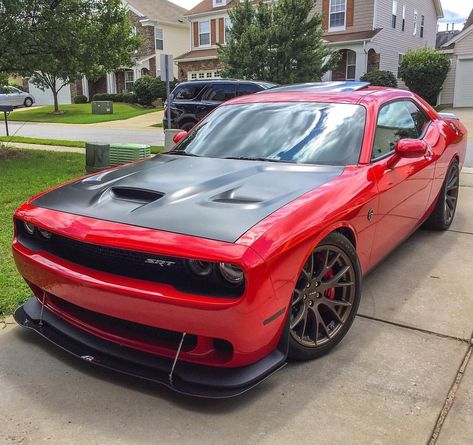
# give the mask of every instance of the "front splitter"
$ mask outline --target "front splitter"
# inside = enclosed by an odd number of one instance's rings
[[[32,297],[15,311],[14,318],[20,326],[33,330],[60,348],[84,361],[124,374],[164,385],[174,391],[190,396],[206,398],[227,398],[241,395],[263,381],[286,364],[286,354],[277,349],[261,360],[248,366],[236,368],[226,368],[198,365],[182,361],[178,361],[172,373],[172,379],[169,378],[173,364],[173,360],[133,349],[102,339],[75,327],[56,315],[45,307],[41,315],[42,306],[36,297]]]

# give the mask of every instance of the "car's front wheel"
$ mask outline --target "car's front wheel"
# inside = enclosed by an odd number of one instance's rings
[[[24,101],[24,106],[27,107],[31,107],[33,104],[33,100],[31,98],[27,97]]]
[[[361,271],[358,258],[355,249],[348,239],[338,232],[334,232],[321,241],[304,264],[297,282],[291,302],[290,323],[289,357],[301,360],[307,360],[316,358],[325,354],[341,341],[351,327],[359,305],[361,294]]]

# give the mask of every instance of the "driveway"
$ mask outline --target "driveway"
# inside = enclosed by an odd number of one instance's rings
[[[473,327],[473,300],[471,296],[471,253],[473,249],[473,170],[463,173],[459,209],[453,226],[446,232],[418,231],[366,278],[361,307],[352,329],[342,343],[328,356],[309,363],[292,363],[251,392],[238,398],[218,401],[196,400],[177,395],[164,388],[101,370],[72,358],[32,333],[10,324],[0,331],[0,444],[194,444],[356,444],[473,444],[473,362],[470,358]]]
[[[67,140],[93,142],[108,143],[135,143],[161,146],[164,145],[164,132],[159,128],[152,127],[132,126],[126,121],[115,121],[108,123],[82,125],[80,124],[62,124],[19,122],[9,122],[9,131],[10,135],[49,139]],[[0,121],[0,136],[6,135],[4,125]]]
[[[468,129],[469,132],[468,137],[468,146],[467,155],[465,161],[465,167],[473,167],[473,108],[455,108],[453,109],[446,109],[441,112],[447,112],[456,114],[463,123]]]

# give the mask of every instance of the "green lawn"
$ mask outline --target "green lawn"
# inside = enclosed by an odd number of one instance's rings
[[[75,153],[63,153],[34,150],[16,150],[0,148],[0,308],[5,314],[9,314],[20,304],[29,297],[31,293],[16,270],[12,257],[10,248],[13,235],[12,216],[16,208],[27,199],[33,195],[49,187],[84,174],[84,155]]]
[[[47,106],[12,112],[8,119],[12,121],[37,122],[58,123],[81,124],[87,124],[127,119],[160,110],[153,108],[143,108],[135,105],[123,103],[113,103],[114,114],[97,115],[91,114],[91,103],[86,104],[76,104],[60,105],[60,111],[65,112],[62,114],[52,114],[53,106]]]
[[[0,142],[10,143],[8,142],[29,144],[44,145],[59,146],[72,147],[85,148],[85,141],[74,141],[62,140],[48,139],[34,138],[18,136],[0,136]],[[155,154],[160,153],[164,151],[164,147],[160,146],[151,146],[150,149],[151,153]]]

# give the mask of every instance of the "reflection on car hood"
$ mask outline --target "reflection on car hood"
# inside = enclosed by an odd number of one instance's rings
[[[343,167],[296,165],[290,164],[171,155],[167,154],[107,172],[103,172],[60,187],[35,199],[33,205],[83,216],[133,225],[229,242],[234,242],[254,225],[281,207],[305,193],[323,184],[341,174]]]

